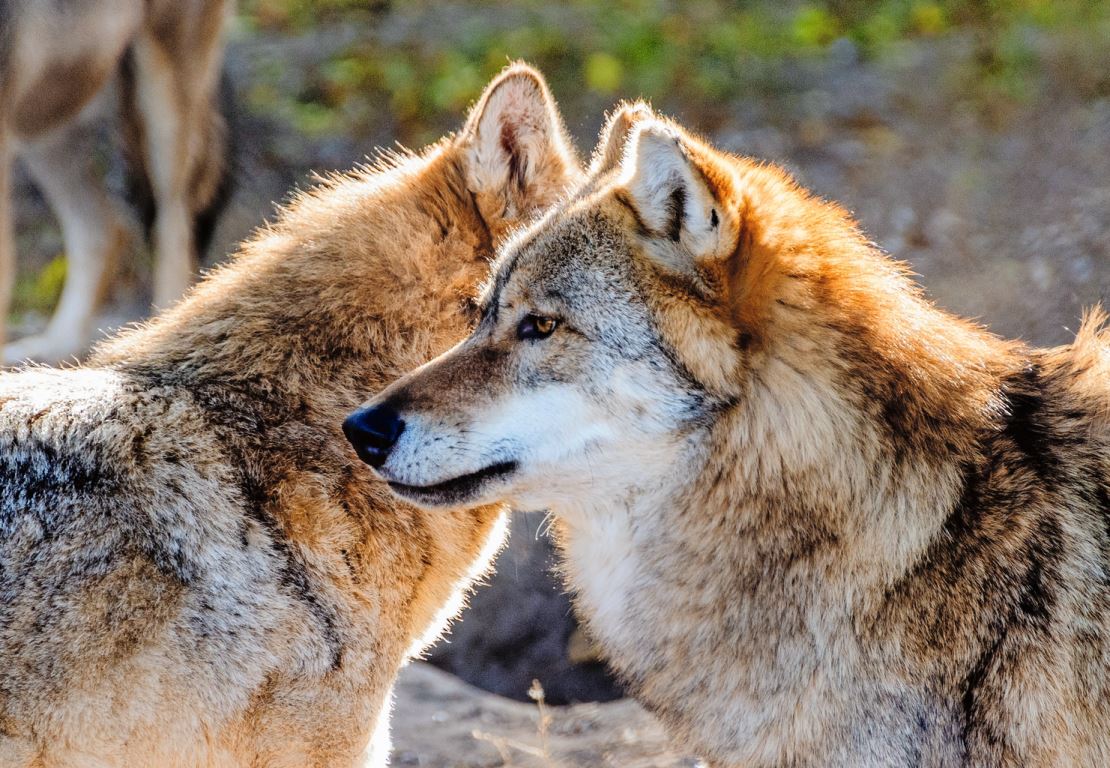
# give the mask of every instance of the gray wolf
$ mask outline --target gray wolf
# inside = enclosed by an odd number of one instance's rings
[[[1110,339],[1098,310],[1089,315],[1070,346],[1040,350],[1002,339],[932,306],[900,265],[877,250],[842,209],[808,194],[777,168],[723,153],[639,105],[615,115],[586,185],[503,248],[481,297],[481,318],[470,338],[386,389],[349,419],[391,424],[390,437],[362,452],[398,496],[425,507],[501,502],[554,512],[567,580],[603,653],[684,746],[721,766],[1110,766]]]
[[[502,541],[503,509],[495,504],[427,512],[395,499],[344,442],[338,423],[360,400],[367,379],[380,385],[459,340],[466,333],[476,286],[504,235],[555,201],[581,174],[550,94],[538,73],[518,64],[493,81],[462,130],[419,155],[396,156],[305,193],[169,312],[96,348],[85,368],[33,368],[0,376],[0,690],[0,766],[344,766],[385,764],[389,694],[398,667],[440,633]]]
[[[16,259],[11,208],[10,172],[15,157],[21,158],[61,222],[67,259],[67,278],[59,303],[44,334],[21,339],[5,347],[1,363],[11,365],[27,359],[52,363],[82,352],[91,340],[94,315],[115,262],[127,248],[129,230],[108,195],[88,141],[90,112],[107,97],[110,83],[120,83],[117,128],[129,160],[134,189],[149,205],[155,258],[153,299],[155,306],[165,308],[183,295],[229,190],[228,127],[218,101],[225,21],[234,5],[227,0],[93,0],[7,0],[0,5],[0,344],[6,339],[4,322],[10,309]]]

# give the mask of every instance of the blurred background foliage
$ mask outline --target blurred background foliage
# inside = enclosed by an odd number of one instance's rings
[[[823,2],[690,0],[567,0],[446,4],[418,0],[390,3],[379,0],[247,0],[241,7],[239,35],[301,34],[314,29],[353,26],[368,31],[333,50],[290,97],[273,84],[280,78],[262,78],[249,92],[251,107],[291,121],[307,135],[368,132],[383,104],[388,104],[398,140],[415,146],[428,142],[457,123],[459,113],[476,98],[485,82],[511,59],[522,58],[541,67],[571,114],[579,100],[583,109],[610,104],[614,96],[649,96],[661,107],[697,111],[705,129],[712,129],[714,114],[732,99],[789,89],[791,67],[818,60],[847,45],[867,60],[899,55],[900,48],[922,38],[959,37],[974,50],[958,73],[960,87],[982,99],[987,109],[1004,108],[1007,102],[1029,100],[1039,85],[1038,71],[1057,62],[1085,75],[1077,85],[1096,95],[1110,93],[1110,3],[1093,0],[827,0]],[[386,16],[391,20],[384,35],[373,32]]]
[[[920,253],[907,249],[923,243],[922,220],[954,220],[975,206],[984,234],[1001,238],[990,247],[1029,254],[1047,235],[1023,235],[999,212],[1008,210],[1022,227],[1031,214],[1044,225],[1051,214],[1032,191],[1009,190],[1010,203],[991,202],[1002,177],[1041,162],[1040,179],[1055,188],[1055,208],[1081,204],[1086,229],[1068,229],[1072,263],[1097,265],[1099,255],[1081,252],[1102,237],[1098,175],[1110,98],[1110,0],[491,0],[241,0],[230,35],[227,63],[237,117],[239,193],[208,261],[219,260],[297,184],[311,183],[312,173],[351,167],[378,146],[420,147],[456,128],[486,82],[510,60],[523,59],[543,69],[579,146],[589,148],[604,113],[619,99],[642,97],[729,148],[785,164],[819,192],[847,202],[886,248],[927,267],[953,257],[936,250]],[[32,330],[44,321],[60,292],[66,269],[57,228],[36,194],[24,186],[19,248],[21,255],[14,314]],[[150,256],[125,263],[115,295],[142,311]],[[1015,289],[1030,277],[1012,260],[1004,266]],[[1099,272],[1083,265],[1072,281],[1078,284]],[[949,245],[953,252],[985,247],[969,242]]]

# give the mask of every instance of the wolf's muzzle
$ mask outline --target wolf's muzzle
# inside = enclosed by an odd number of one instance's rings
[[[360,409],[351,414],[344,422],[342,426],[345,436],[355,449],[360,459],[374,468],[380,468],[386,461],[390,451],[403,431],[405,424],[395,409],[387,405],[381,405],[373,407]]]

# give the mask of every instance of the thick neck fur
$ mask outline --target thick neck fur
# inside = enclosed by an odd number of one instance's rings
[[[974,612],[953,617],[940,640],[922,639],[922,627],[950,594],[966,588],[982,595],[983,608],[1005,612],[1014,594],[981,586],[954,562],[953,536],[1006,518],[1013,510],[969,507],[969,487],[1008,482],[994,470],[992,454],[1028,443],[1013,423],[1023,397],[1052,398],[1051,371],[1067,363],[1070,352],[1040,353],[1001,340],[928,304],[898,266],[873,250],[840,210],[814,201],[764,168],[749,177],[744,247],[760,281],[735,289],[748,304],[737,321],[749,337],[741,374],[731,382],[730,404],[711,425],[647,466],[672,466],[669,478],[648,490],[631,486],[583,508],[558,509],[568,574],[599,641],[642,700],[716,765],[808,765],[814,754],[826,754],[830,764],[901,764],[882,734],[921,727],[923,738],[951,744],[938,764],[974,753],[975,736],[968,734],[967,669],[987,647]],[[979,567],[1005,581],[1026,565],[985,549],[974,553]],[[936,674],[936,654],[949,654],[950,671]],[[842,722],[859,722],[865,733],[840,730]],[[1023,427],[1039,436],[1049,428],[1037,423]],[[1030,531],[1014,528],[1014,549]],[[950,649],[922,648],[949,641]],[[1093,458],[1086,472],[1100,471]]]
[[[977,390],[962,400],[956,391],[945,407],[966,409],[960,418],[920,401],[905,404],[926,424],[959,427],[945,453],[926,455],[915,443],[934,439],[918,432],[895,436],[877,415],[888,404],[866,401],[876,394],[853,384],[853,366],[885,366],[890,376],[913,382],[914,368],[896,368],[891,361],[826,358],[817,369],[794,356],[832,342],[822,333],[780,350],[767,345],[741,399],[709,428],[670,448],[668,460],[650,465],[674,467],[668,480],[652,488],[625,488],[618,503],[559,510],[568,576],[579,592],[579,605],[615,666],[638,694],[685,741],[722,765],[780,765],[816,753],[835,755],[844,745],[822,731],[836,724],[836,711],[849,718],[892,699],[912,713],[932,705],[908,691],[886,691],[888,668],[874,664],[874,658],[897,653],[897,629],[885,626],[876,644],[860,642],[859,627],[881,612],[884,588],[907,574],[937,540],[963,491],[965,467],[980,461],[973,447],[992,419],[990,393]],[[860,755],[843,753],[848,765]]]
[[[339,430],[344,417],[371,392],[455,343],[466,331],[465,305],[486,269],[494,245],[466,187],[458,155],[447,144],[386,171],[345,176],[297,199],[276,223],[247,244],[231,266],[217,270],[174,309],[99,348],[89,364],[117,369],[137,381],[140,388],[170,393],[201,407],[241,474],[241,493],[276,539],[288,540],[296,558],[337,581],[336,601],[349,600],[348,573],[371,580],[363,587],[384,612],[392,610],[409,623],[352,630],[336,643],[404,650],[423,646],[425,631],[439,632],[464,595],[458,587],[489,561],[475,554],[501,539],[491,535],[501,509],[450,510],[433,525],[428,513],[397,501],[350,449]],[[351,627],[368,619],[352,604]],[[424,575],[414,585],[398,574]],[[392,582],[380,580],[389,572],[399,576]]]
[[[258,386],[258,397],[268,388],[311,394],[357,385],[356,403],[369,392],[456,340],[465,327],[464,308],[493,251],[488,231],[472,202],[457,155],[449,147],[432,150],[427,158],[407,158],[385,172],[366,172],[339,178],[298,198],[281,218],[244,246],[231,268],[219,268],[176,307],[145,326],[98,349],[92,363],[120,367],[190,386]]]

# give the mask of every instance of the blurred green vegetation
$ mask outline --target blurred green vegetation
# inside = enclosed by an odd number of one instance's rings
[[[17,317],[28,310],[47,314],[60,298],[66,275],[66,260],[64,254],[57,254],[38,270],[20,270],[14,287],[12,309],[12,314]]]
[[[1085,87],[1100,96],[1110,91],[1110,3],[1097,0],[824,0],[817,2],[754,0],[730,3],[719,0],[569,0],[559,3],[524,0],[481,3],[383,2],[379,0],[246,0],[241,9],[243,31],[297,34],[332,25],[357,25],[370,31],[323,62],[294,97],[282,97],[275,88],[260,84],[249,93],[253,108],[282,114],[309,136],[338,131],[355,132],[387,103],[398,139],[414,145],[436,138],[479,93],[484,83],[511,59],[523,59],[542,67],[560,98],[591,97],[607,103],[617,96],[669,97],[702,114],[711,125],[713,111],[734,98],[781,89],[784,63],[819,60],[841,41],[849,41],[859,56],[879,60],[918,39],[960,35],[970,39],[974,52],[964,85],[987,100],[1028,100],[1037,86],[1036,70],[1045,64],[1045,41],[1066,57],[1085,59],[1064,63],[1089,73]],[[404,34],[378,35],[371,31],[388,20]]]
[[[511,60],[524,59],[543,69],[573,129],[584,130],[619,98],[645,97],[667,113],[696,116],[696,127],[712,135],[754,104],[764,121],[797,119],[799,110],[782,107],[820,80],[805,74],[860,59],[881,68],[896,68],[924,49],[934,55],[920,58],[936,68],[936,89],[951,89],[933,102],[964,115],[978,111],[987,121],[1065,89],[1065,102],[1110,97],[1110,0],[612,0],[494,0],[487,2],[412,0],[241,0],[234,34],[240,46],[236,86],[250,114],[272,119],[278,128],[250,147],[266,163],[295,178],[309,168],[341,166],[352,156],[351,147],[370,149],[394,139],[416,148],[454,129],[489,79]],[[20,240],[20,254],[35,253],[34,259],[21,259],[13,312],[47,314],[61,292],[66,267],[52,223]],[[802,122],[793,126],[811,146],[823,142],[823,127]],[[864,124],[868,142],[898,141],[893,132]],[[106,150],[101,162],[106,173],[112,163]]]

